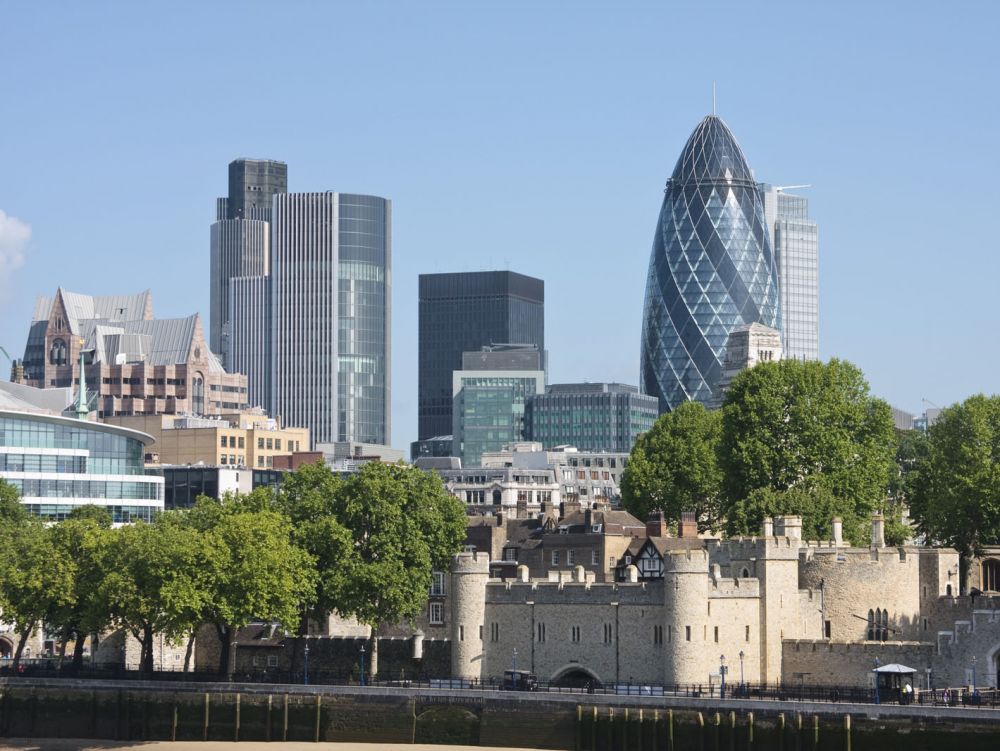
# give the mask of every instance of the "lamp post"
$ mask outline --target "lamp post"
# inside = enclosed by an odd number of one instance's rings
[[[880,660],[876,657],[874,660],[874,667],[873,671],[875,692],[875,703],[880,705],[879,684],[879,678],[878,669],[880,666]]]
[[[745,689],[744,672],[744,659],[745,655],[743,650],[739,651],[740,667],[740,682],[741,690]]]
[[[972,665],[972,692],[974,696],[976,693],[976,687],[977,681],[976,670],[977,658],[974,654],[971,659]]]
[[[365,686],[365,648],[363,643],[360,650],[360,684],[362,687]]]
[[[513,650],[513,670],[516,671],[517,669],[517,650],[515,647]]]
[[[309,656],[310,650],[308,641],[307,637],[304,649],[304,684],[309,686]]]
[[[720,656],[720,699],[725,699],[725,682],[726,664],[725,666],[726,659],[724,654]]]

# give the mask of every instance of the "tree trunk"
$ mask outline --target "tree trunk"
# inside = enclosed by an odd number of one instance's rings
[[[186,651],[184,663],[184,672],[186,673],[190,672],[190,667],[196,635],[196,631],[192,631],[189,638]]]
[[[228,637],[228,645],[227,678],[231,681],[236,671],[237,643],[236,642],[238,631],[237,627],[227,625],[226,630]]]
[[[33,624],[28,626],[26,630],[21,631],[14,657],[13,666],[14,670],[16,671],[20,665],[20,661],[27,641],[30,636],[33,629]]]
[[[143,639],[142,662],[141,671],[148,674],[153,673],[154,667],[153,653],[154,649],[154,636],[152,628],[148,628],[144,630]]]
[[[58,652],[59,661],[58,668],[61,671],[65,657],[67,644],[68,644],[70,633],[70,629],[63,629],[61,636],[61,640]]]
[[[368,676],[365,683],[372,683],[376,680],[378,672],[378,639],[377,630],[373,628],[370,640],[370,664],[368,670]]]
[[[218,674],[225,674],[229,664],[229,654],[230,648],[229,635],[224,625],[214,624],[218,635],[220,646],[220,651],[218,669]]]
[[[290,669],[293,675],[294,675],[299,663],[300,650],[304,648],[305,643],[304,639],[308,634],[308,628],[309,618],[308,614],[303,614],[300,619],[298,629],[298,638],[293,640],[292,656]]]
[[[77,638],[74,645],[74,649],[72,661],[72,665],[74,669],[78,669],[82,668],[85,642],[85,637],[86,636],[77,631]],[[91,661],[93,664],[93,659],[95,644],[94,640],[92,638]]]

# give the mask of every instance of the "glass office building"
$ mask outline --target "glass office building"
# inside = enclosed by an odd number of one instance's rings
[[[541,366],[543,354],[535,347],[486,347],[479,351],[463,353],[461,369],[453,371],[453,455],[461,458],[463,467],[479,467],[483,452],[499,451],[506,444],[525,440],[527,436],[525,417],[526,404],[532,396],[544,393],[545,373]]]
[[[528,439],[542,443],[545,450],[564,445],[572,445],[583,451],[630,452],[638,435],[650,429],[658,416],[658,400],[654,397],[639,393],[637,387],[616,383],[581,383],[577,384],[553,384],[547,388],[546,393],[530,397],[526,406],[526,420]]]
[[[774,251],[780,295],[783,352],[785,358],[805,360],[818,360],[818,294],[819,272],[818,224],[809,217],[809,206],[807,198],[789,193],[787,188],[762,184],[766,217]]]
[[[709,403],[721,375],[728,335],[736,326],[756,322],[781,330],[777,277],[761,191],[734,136],[720,118],[713,115],[702,120],[687,141],[667,185],[650,256],[641,339],[641,391],[658,398],[661,412],[672,409],[688,399]]]
[[[535,346],[544,354],[544,281],[508,271],[426,274],[419,276],[418,436],[421,440],[452,434],[452,373],[461,368],[463,353],[494,344],[516,343]]]
[[[144,465],[145,447],[153,443],[151,436],[128,429],[62,416],[0,409],[0,478],[15,487],[28,511],[48,521],[62,521],[75,509],[84,505],[96,505],[108,509],[115,523],[152,520],[156,513],[163,510],[163,478],[146,476]]]

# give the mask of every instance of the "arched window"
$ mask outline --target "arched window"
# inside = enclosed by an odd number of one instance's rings
[[[500,489],[495,489],[492,493],[493,505],[501,505],[502,499],[502,495]]]
[[[205,406],[204,381],[203,377],[201,373],[196,373],[193,378],[192,385],[192,410],[195,415],[203,415]]]
[[[877,640],[876,631],[876,616],[874,610],[870,609],[868,612],[868,618],[867,641],[873,641]]]
[[[883,609],[876,612],[879,613],[879,633],[878,637],[880,641],[886,641],[888,638],[888,614],[887,610]]]
[[[1000,560],[994,559],[988,559],[982,562],[981,573],[981,588],[983,591],[994,592],[1000,591]]]
[[[50,350],[50,364],[55,365],[66,365],[68,356],[67,353],[67,346],[64,340],[60,339],[56,339],[52,343]]]

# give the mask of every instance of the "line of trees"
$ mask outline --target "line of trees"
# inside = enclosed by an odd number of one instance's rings
[[[425,607],[434,570],[446,570],[451,556],[461,549],[465,536],[465,507],[446,492],[439,478],[411,467],[371,463],[350,478],[340,478],[322,464],[309,465],[289,474],[279,489],[263,488],[221,500],[201,497],[193,508],[163,512],[154,521],[113,528],[107,511],[95,506],[81,507],[60,523],[47,525],[25,511],[13,487],[0,481],[0,614],[17,631],[16,665],[33,630],[40,624],[62,640],[61,654],[70,640],[75,641],[74,664],[81,665],[86,635],[120,627],[141,642],[141,669],[152,672],[154,636],[160,635],[173,644],[187,643],[185,670],[190,668],[194,633],[205,624],[214,628],[222,646],[219,671],[231,674],[235,668],[235,641],[238,630],[255,621],[277,622],[290,632],[306,635],[310,618],[319,620],[333,611],[372,627],[415,619]]]
[[[691,401],[664,415],[636,443],[622,481],[623,505],[641,518],[658,508],[675,520],[682,511],[695,511],[701,528],[746,535],[759,532],[763,518],[787,513],[803,516],[803,534],[811,539],[830,539],[832,516],[842,517],[845,537],[857,546],[868,544],[871,515],[878,510],[886,516],[886,542],[899,545],[915,534],[927,542],[953,545],[967,561],[987,544],[1000,544],[1000,397],[975,396],[944,411],[928,432],[896,431],[888,404],[872,396],[861,370],[846,361],[813,362],[787,360],[760,364],[737,375],[719,410],[709,410]],[[913,527],[904,524],[904,510],[908,509]]]

